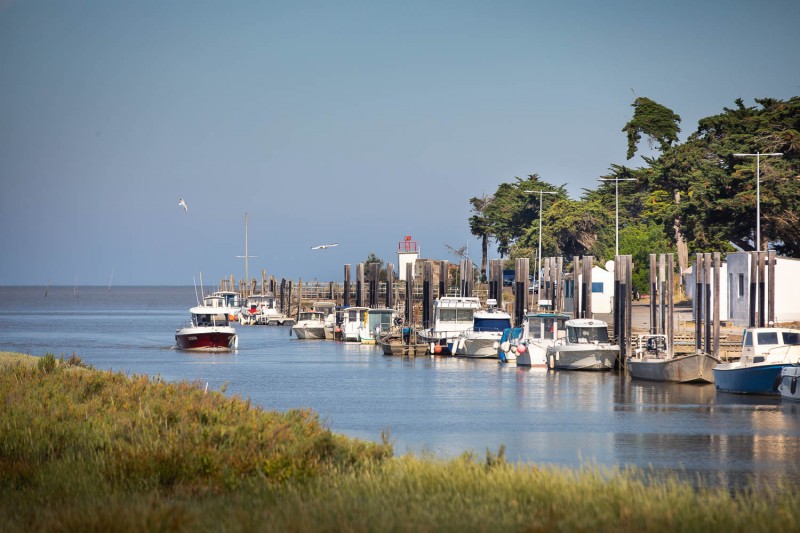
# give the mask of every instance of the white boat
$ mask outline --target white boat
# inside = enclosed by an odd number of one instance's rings
[[[667,336],[663,334],[649,334],[640,336],[633,356],[627,359],[626,366],[632,379],[655,381],[689,383],[714,383],[713,368],[721,362],[717,357],[706,353],[694,353],[678,355],[674,355],[672,349],[668,344]]]
[[[573,319],[565,322],[566,334],[565,338],[552,346],[547,347],[546,351],[548,368],[560,370],[612,370],[620,352],[619,345],[614,345],[610,343],[608,335],[608,326],[606,322],[596,319]]]
[[[504,331],[511,327],[511,316],[507,312],[497,309],[495,300],[488,300],[489,309],[474,312],[473,327],[461,333],[454,343],[455,348],[450,348],[453,355],[472,358],[497,358],[499,342]]]
[[[175,331],[176,348],[183,350],[204,351],[230,351],[238,348],[238,337],[235,329],[231,326],[227,314],[219,315],[219,307],[198,306],[190,309],[191,321]]]
[[[325,340],[334,340],[334,331],[336,324],[336,303],[332,301],[317,301],[312,304],[312,309],[323,313],[325,317]]]
[[[364,323],[359,329],[359,339],[362,344],[376,344],[378,340],[389,333],[394,323],[396,313],[394,309],[384,308],[379,309],[368,309],[365,318]]]
[[[266,325],[291,326],[295,324],[296,320],[281,313],[277,308],[276,297],[271,293],[265,294],[253,294],[248,296],[245,304],[239,311],[239,320],[242,325]]]
[[[782,398],[789,400],[800,401],[800,387],[798,387],[798,381],[800,381],[800,366],[796,365],[783,367],[780,380],[778,387],[778,390]]]
[[[565,338],[566,334],[565,322],[571,317],[565,314],[546,312],[540,313],[527,313],[524,319],[520,336],[509,340],[509,345],[504,352],[515,355],[517,365],[543,368],[547,366],[546,349]]]
[[[748,394],[777,394],[783,368],[792,365],[800,364],[800,330],[795,329],[771,327],[773,328],[749,328],[744,331],[741,356],[738,361],[718,364],[713,369],[715,386],[717,391]]]
[[[239,294],[234,291],[216,291],[203,298],[203,306],[208,307],[215,308],[217,315],[226,314],[229,321],[237,321],[241,305]]]
[[[462,332],[473,327],[474,312],[481,309],[480,299],[476,297],[443,296],[434,301],[433,325],[418,332],[419,338],[430,345],[430,353],[438,355],[449,354],[449,347]]]
[[[365,317],[366,313],[369,308],[365,307],[349,307],[341,309],[337,312],[336,339],[347,342],[359,342],[359,330],[365,323]]]
[[[325,340],[325,314],[320,311],[304,311],[299,314],[298,319],[296,324],[292,326],[292,331],[298,339],[310,339]]]

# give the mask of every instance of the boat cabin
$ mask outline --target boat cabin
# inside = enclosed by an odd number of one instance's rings
[[[393,324],[394,319],[396,312],[392,309],[385,308],[383,309],[369,309],[366,314],[365,320],[367,330],[372,334],[382,335],[389,332]]]
[[[576,319],[565,322],[567,333],[567,341],[572,344],[609,343],[608,328],[607,324],[603,321],[587,319]]]
[[[553,313],[528,313],[525,318],[525,331],[523,335],[526,339],[534,341],[545,341],[556,340],[566,337],[565,323],[570,317],[569,315]]]
[[[324,322],[326,316],[323,312],[319,311],[300,311],[298,321],[305,321]]]
[[[220,326],[229,326],[230,323],[228,315],[225,313],[220,314],[216,308],[208,306],[192,307],[190,310],[192,325],[199,327]]]
[[[776,361],[780,362],[785,360],[786,356],[793,353],[795,362],[800,352],[800,330],[781,328],[750,328],[743,331],[741,362],[748,364]]]

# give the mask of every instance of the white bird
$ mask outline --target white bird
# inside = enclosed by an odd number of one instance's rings
[[[311,247],[312,250],[316,250],[325,249],[332,247],[338,246],[338,243],[333,243],[331,244],[324,244]]]
[[[185,200],[181,197],[179,200],[179,206],[184,208],[185,212],[188,212],[188,207]]]

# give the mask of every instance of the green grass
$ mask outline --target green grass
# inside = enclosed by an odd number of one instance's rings
[[[639,470],[608,470],[590,466],[575,470],[508,464],[501,450],[481,458],[468,454],[453,460],[411,456],[393,457],[391,444],[365,442],[333,434],[311,411],[268,412],[250,405],[248,401],[205,390],[197,385],[86,369],[77,358],[34,357],[0,352],[0,531],[485,531],[621,530],[628,531],[791,531],[800,528],[800,494],[796,486],[733,492],[714,489],[695,489],[676,480],[657,478]]]

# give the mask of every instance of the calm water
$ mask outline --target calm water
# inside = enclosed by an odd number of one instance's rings
[[[476,361],[439,357],[404,358],[383,356],[378,348],[325,341],[298,341],[285,327],[237,326],[240,350],[227,354],[192,354],[173,350],[175,329],[188,319],[188,308],[196,303],[193,287],[80,287],[76,296],[70,287],[37,287],[0,287],[0,350],[32,353],[77,354],[94,367],[180,380],[196,381],[249,399],[267,409],[313,408],[335,432],[378,441],[382,430],[390,430],[396,452],[430,452],[440,457],[452,457],[471,450],[480,456],[505,444],[509,460],[574,467],[589,463],[610,466],[635,465],[675,471],[690,480],[701,479],[707,484],[736,487],[751,479],[766,484],[781,480],[797,485],[800,455],[800,406],[774,398],[717,394],[713,386],[634,382],[613,373],[552,372],[517,368],[492,361]]]

